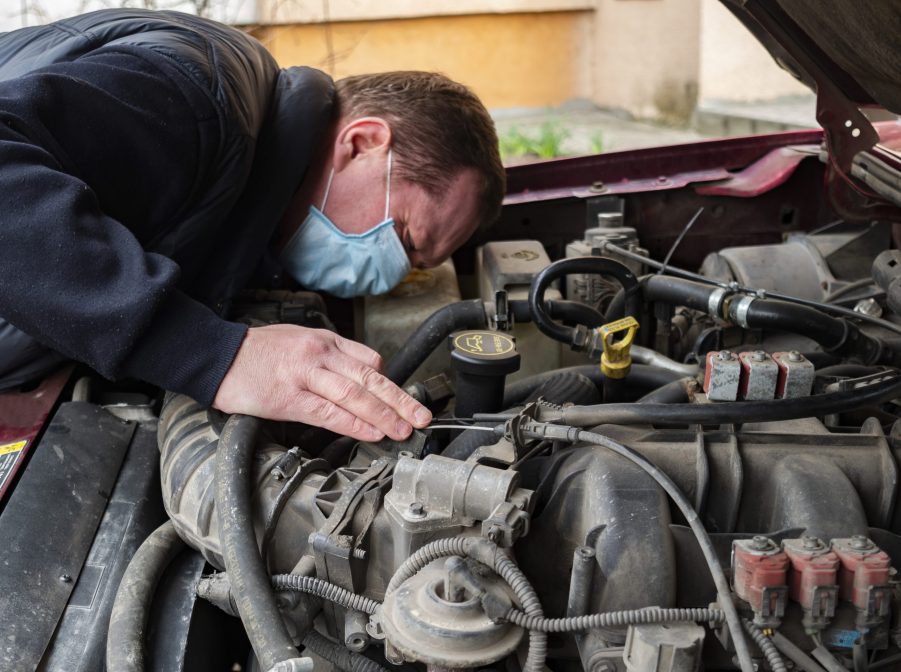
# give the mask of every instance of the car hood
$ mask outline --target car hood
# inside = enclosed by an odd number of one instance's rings
[[[845,99],[860,106],[881,106],[895,113],[901,113],[901,10],[894,0],[863,2],[843,0],[721,0],[765,46],[781,65],[816,91],[821,88],[824,75]]]

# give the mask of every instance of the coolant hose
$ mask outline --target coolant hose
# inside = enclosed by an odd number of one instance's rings
[[[171,522],[167,521],[147,537],[129,563],[119,585],[111,612],[106,648],[106,669],[117,672],[144,672],[144,638],[151,605],[158,582],[173,559],[186,547]]]
[[[642,283],[644,299],[649,302],[660,302],[691,308],[719,318],[726,318],[744,328],[772,330],[803,335],[812,339],[828,351],[859,358],[863,363],[871,364],[886,358],[891,361],[894,352],[878,339],[861,332],[857,326],[844,319],[830,316],[814,308],[779,300],[757,298],[752,296],[731,296],[722,288],[664,275],[652,275]]]
[[[637,404],[658,403],[669,403],[676,404],[685,403],[690,400],[689,387],[697,381],[692,377],[685,377],[671,382],[658,388],[653,390],[637,400]]]
[[[601,326],[605,323],[605,316],[590,306],[576,301],[562,300],[549,300],[544,303],[545,311],[551,319],[576,324],[584,325],[590,328],[595,328]],[[513,316],[514,323],[525,323],[532,322],[532,313],[527,300],[512,300],[507,303]]]
[[[641,293],[637,278],[626,266],[612,259],[599,257],[576,257],[559,260],[546,267],[536,275],[532,281],[528,298],[529,308],[532,318],[538,329],[551,338],[570,345],[575,345],[576,329],[555,322],[547,311],[544,295],[551,283],[560,278],[572,274],[595,274],[613,277],[622,284],[625,294],[625,313],[638,319],[641,305]]]
[[[276,599],[258,547],[253,524],[251,492],[252,467],[260,424],[260,420],[251,416],[233,415],[227,421],[221,435],[216,457],[215,482],[215,498],[224,563],[228,574],[235,605],[262,670],[267,671],[280,663],[300,658],[292,642],[276,603]]]
[[[542,372],[506,385],[503,406],[507,408],[520,404],[550,379],[560,374],[576,374],[586,377],[598,388],[603,388],[605,377],[597,364],[576,366]],[[629,373],[623,381],[628,388],[645,392],[662,386],[681,378],[684,374],[663,369],[658,367],[639,364],[633,364]],[[565,400],[557,403],[564,403],[570,400]]]
[[[625,403],[551,409],[540,409],[539,420],[581,427],[605,424],[737,424],[751,422],[767,422],[829,415],[887,402],[901,396],[901,376],[887,373],[885,379],[849,390],[788,399],[753,401],[721,402],[708,404],[672,404],[650,403],[637,404]],[[474,414],[475,421],[504,421],[509,418],[502,415]]]
[[[483,301],[479,300],[467,300],[449,304],[435,311],[411,334],[385,367],[385,375],[396,384],[402,386],[407,380],[437,347],[443,343],[451,333],[461,330],[484,328],[487,324]]]

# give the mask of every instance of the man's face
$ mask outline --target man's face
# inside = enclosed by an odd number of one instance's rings
[[[436,195],[430,194],[421,186],[392,175],[388,215],[395,221],[395,229],[414,267],[427,268],[439,265],[467,240],[476,228],[479,185],[478,173],[473,169],[464,169],[451,179],[447,189]],[[384,220],[387,182],[387,154],[380,160],[360,162],[356,168],[336,173],[325,211],[336,227],[346,233],[357,234],[368,230]]]

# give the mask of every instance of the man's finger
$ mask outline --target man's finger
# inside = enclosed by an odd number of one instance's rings
[[[336,335],[335,342],[340,351],[361,362],[381,373],[383,366],[382,358],[377,352],[362,344]]]
[[[432,417],[429,411],[386,377],[374,369],[363,364],[351,357],[336,356],[324,363],[330,370],[357,383],[381,401],[389,406],[408,422],[417,427],[423,427],[430,421]]]
[[[352,414],[330,401],[318,395],[308,391],[303,391],[297,394],[296,402],[293,406],[297,416],[289,418],[293,421],[311,424],[327,429],[336,433],[363,441],[378,441],[384,438],[385,433],[358,417]]]
[[[355,381],[328,370],[320,369],[312,378],[309,387],[310,391],[334,403],[356,417],[373,426],[393,439],[400,440],[407,438],[412,431],[412,426],[407,422],[392,408]]]

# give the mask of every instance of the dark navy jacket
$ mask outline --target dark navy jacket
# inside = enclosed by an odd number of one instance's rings
[[[303,67],[281,70],[258,42],[236,30],[181,13],[107,9],[48,25],[0,34],[0,316],[48,347],[87,364],[109,378],[133,376],[210,403],[243,338],[246,328],[218,317],[229,298],[247,282],[303,176],[333,112],[334,85],[324,73]]]

